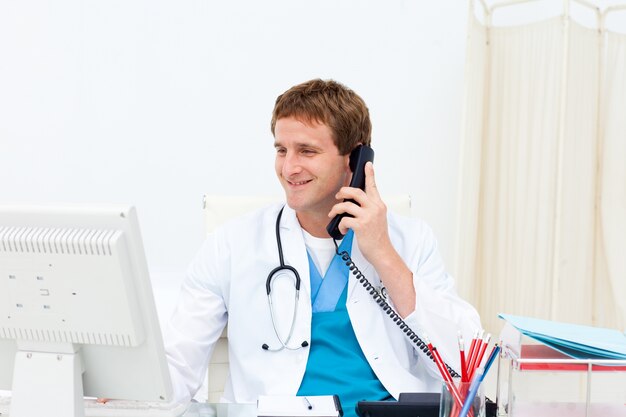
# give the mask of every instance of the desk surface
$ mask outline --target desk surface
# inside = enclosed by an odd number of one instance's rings
[[[191,403],[182,417],[257,417],[256,408],[256,404],[224,404],[202,403]],[[8,416],[10,417],[9,408],[11,396],[0,396],[0,417]],[[86,414],[93,415],[98,415],[97,408],[92,408],[91,410],[87,410]],[[135,416],[139,410],[132,410]],[[106,410],[109,411],[122,411],[120,410]],[[159,415],[158,414],[149,414],[151,415]]]
[[[256,404],[233,404],[221,403],[217,404],[211,403],[192,403],[183,416],[184,417],[256,417]]]

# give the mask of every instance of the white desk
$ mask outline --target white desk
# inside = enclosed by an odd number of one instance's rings
[[[229,404],[221,403],[217,404],[213,403],[192,403],[183,416],[184,417],[256,417],[257,413],[256,414],[257,409],[255,404]]]
[[[183,417],[256,417],[256,404],[223,404],[201,403],[191,403],[187,410],[183,415]],[[9,397],[0,397],[0,417],[9,416],[8,411],[8,403],[4,402],[3,399],[8,401]]]

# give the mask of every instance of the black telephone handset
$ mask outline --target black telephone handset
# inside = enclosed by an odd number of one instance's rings
[[[364,145],[360,145],[352,151],[350,155],[349,165],[353,175],[349,185],[349,187],[360,188],[361,190],[365,190],[365,173],[364,171],[365,165],[368,161],[373,162],[374,158],[374,152],[371,147]],[[329,234],[333,239],[338,240],[342,239],[344,235],[339,231],[339,223],[345,216],[352,217],[349,213],[343,213],[334,217],[328,225],[327,230]],[[345,201],[349,201],[355,204],[359,204],[352,199],[344,200]]]

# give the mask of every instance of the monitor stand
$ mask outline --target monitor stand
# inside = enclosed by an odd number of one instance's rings
[[[18,350],[15,358],[10,415],[14,417],[26,417],[39,416],[56,417],[65,416],[84,417],[83,383],[82,378],[83,368],[79,348],[71,343],[52,343],[18,342]]]

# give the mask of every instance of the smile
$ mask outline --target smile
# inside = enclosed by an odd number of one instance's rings
[[[304,181],[297,181],[299,182],[291,181],[287,181],[288,183],[289,184],[293,186],[299,186],[304,185],[312,181],[313,180],[308,180]]]

